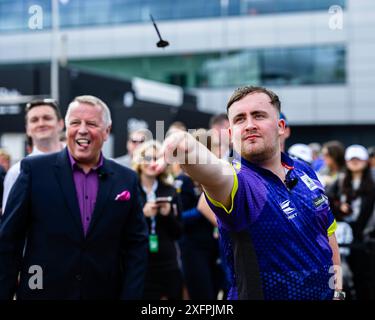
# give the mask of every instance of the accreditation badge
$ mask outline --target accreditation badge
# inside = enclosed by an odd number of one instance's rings
[[[155,234],[150,234],[149,237],[149,249],[151,253],[157,253],[159,248],[158,240],[158,236]]]
[[[299,178],[301,178],[301,179],[310,190],[312,191],[318,188],[318,187],[312,179],[305,174]]]

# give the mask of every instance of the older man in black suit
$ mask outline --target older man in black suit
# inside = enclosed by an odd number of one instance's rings
[[[139,206],[136,176],[131,170],[103,157],[101,150],[104,142],[108,138],[111,126],[111,118],[109,110],[104,102],[94,96],[79,96],[69,106],[65,119],[67,130],[67,148],[58,153],[22,160],[21,173],[10,194],[7,206],[0,223],[0,299],[12,299],[15,293],[18,299],[137,299],[142,297],[147,255],[147,229],[141,207]]]

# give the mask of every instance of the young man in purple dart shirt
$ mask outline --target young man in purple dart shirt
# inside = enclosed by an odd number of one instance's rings
[[[340,258],[335,233],[336,224],[323,187],[310,167],[299,161],[295,161],[281,151],[280,139],[285,133],[285,121],[280,118],[281,104],[277,95],[266,88],[249,86],[237,89],[228,101],[227,112],[230,124],[229,131],[234,151],[234,158],[232,165],[218,158],[186,132],[178,132],[164,141],[164,157],[171,162],[176,161],[191,178],[202,184],[207,200],[217,218],[220,236],[229,270],[230,284],[229,299],[254,300],[311,300],[344,299],[340,274]],[[158,166],[163,166],[163,159],[159,159]]]
[[[23,160],[21,164],[21,173],[10,193],[7,206],[0,223],[0,299],[12,299],[15,293],[17,299],[138,299],[142,297],[147,255],[147,229],[141,207],[139,207],[136,175],[133,171],[103,157],[101,150],[104,142],[108,138],[111,127],[111,117],[109,109],[104,102],[93,96],[81,96],[75,98],[68,108],[65,120],[67,131],[67,148],[57,153],[39,156]]]

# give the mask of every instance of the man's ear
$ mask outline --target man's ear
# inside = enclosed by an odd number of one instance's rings
[[[105,131],[106,135],[105,133],[104,141],[108,141],[107,140],[110,134],[112,127],[111,125],[107,127]]]
[[[278,122],[278,127],[279,135],[283,135],[285,132],[286,127],[286,123],[284,119],[279,119]]]
[[[232,143],[233,143],[232,139],[233,133],[231,127],[228,128],[229,138],[229,142]]]

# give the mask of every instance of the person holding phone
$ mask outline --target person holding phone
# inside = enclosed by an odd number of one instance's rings
[[[179,197],[175,189],[169,182],[167,168],[160,172],[156,170],[156,160],[159,155],[161,144],[154,140],[150,140],[141,145],[134,151],[133,164],[133,168],[139,174],[141,201],[144,215],[146,219],[149,229],[149,261],[145,284],[144,299],[153,300],[167,299],[178,300],[182,299],[182,274],[179,265],[177,247],[176,241],[179,239],[182,233],[182,226],[180,220],[180,204]]]
[[[340,229],[345,225],[352,231],[353,237],[348,258],[349,265],[353,278],[356,299],[361,300],[368,300],[374,298],[375,291],[371,282],[371,258],[366,242],[371,236],[369,232],[373,227],[372,222],[375,206],[375,185],[372,179],[368,162],[369,155],[365,147],[361,145],[355,144],[346,148],[345,153],[346,168],[344,173],[340,175],[336,181],[327,192],[332,207],[332,211],[336,218]]]

